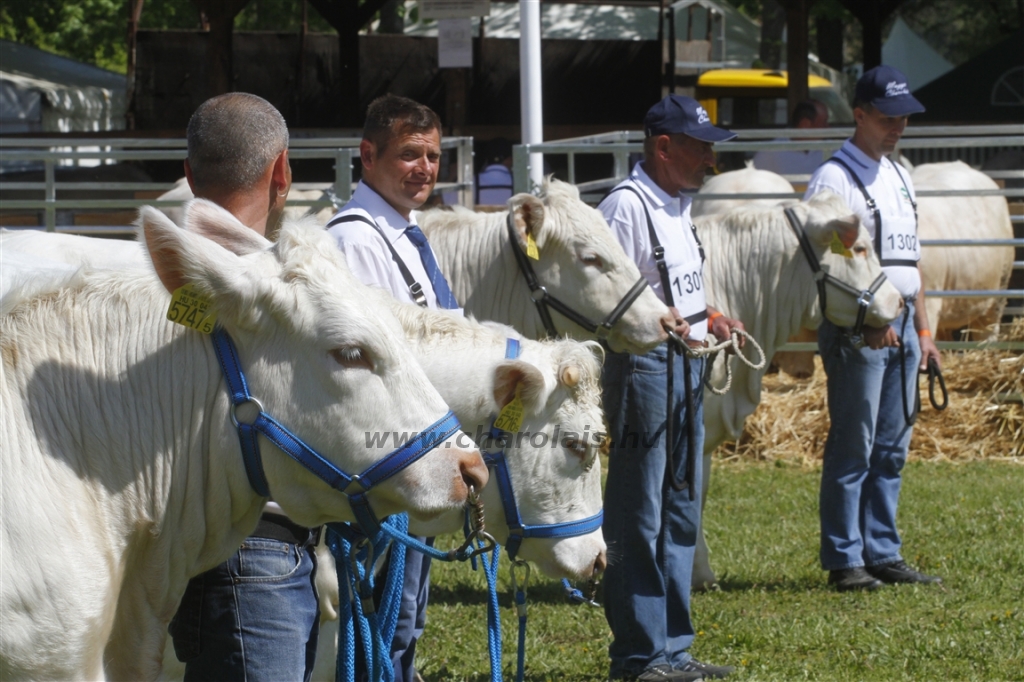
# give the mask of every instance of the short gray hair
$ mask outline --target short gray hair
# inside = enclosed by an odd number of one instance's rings
[[[236,92],[218,96],[205,101],[193,114],[188,124],[187,133],[188,160],[196,188],[200,190],[215,187],[223,191],[238,191],[251,189],[262,176],[269,164],[283,151],[287,149],[289,138],[286,122],[278,110],[263,98],[247,93]]]

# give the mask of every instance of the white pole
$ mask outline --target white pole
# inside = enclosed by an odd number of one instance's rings
[[[540,0],[520,0],[520,55],[522,144],[534,144],[543,142],[541,45]],[[539,187],[543,179],[543,153],[530,153],[530,185]]]

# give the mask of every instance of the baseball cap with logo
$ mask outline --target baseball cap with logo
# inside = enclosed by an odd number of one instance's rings
[[[729,140],[736,137],[735,133],[713,125],[705,109],[694,98],[670,94],[649,109],[644,120],[645,137],[662,135],[685,134],[696,139],[707,142],[719,142]]]
[[[905,75],[893,67],[881,65],[866,71],[856,83],[854,103],[870,103],[883,114],[889,116],[902,116],[925,112],[925,107],[911,95]]]

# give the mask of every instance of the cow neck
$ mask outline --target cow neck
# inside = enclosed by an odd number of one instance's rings
[[[725,219],[714,216],[697,218],[696,225],[700,238],[704,242],[708,260],[706,278],[709,303],[729,311],[731,316],[743,321],[747,331],[761,342],[766,357],[772,357],[777,349],[799,330],[805,313],[816,305],[817,292],[797,239],[787,225],[780,210],[772,210],[772,220],[732,229],[722,229],[719,223]],[[705,414],[719,413],[716,418],[705,418],[705,424],[721,423],[727,433],[715,435],[711,430],[706,434],[705,451],[718,445],[715,441],[738,436],[742,430],[743,422],[760,400],[761,378],[768,369],[754,370],[742,363],[735,363],[732,391],[726,396],[715,396],[709,392],[705,392]]]
[[[525,281],[519,271],[505,227],[508,211],[484,214],[481,219],[430,231],[428,235],[443,273],[450,274],[449,281],[457,299],[465,302],[465,313],[479,319],[491,320],[512,326],[529,338],[544,338],[546,333]]]

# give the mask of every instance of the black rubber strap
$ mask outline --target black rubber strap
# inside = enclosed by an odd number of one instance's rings
[[[423,308],[427,308],[427,302],[421,286],[415,279],[391,242],[385,235],[377,223],[369,218],[359,214],[349,214],[332,220],[325,226],[326,230],[338,224],[353,222],[361,222],[369,225],[375,229],[387,245],[415,303]]]
[[[255,529],[249,537],[271,539],[298,545],[305,545],[312,540],[316,529],[312,529],[298,525],[286,517],[278,514],[265,513],[261,517]]]

